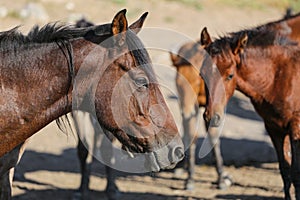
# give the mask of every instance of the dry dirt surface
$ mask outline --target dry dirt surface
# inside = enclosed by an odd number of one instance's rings
[[[168,199],[172,200],[193,199],[247,199],[251,200],[272,199],[283,199],[282,184],[275,155],[269,138],[265,133],[263,124],[260,119],[255,113],[247,98],[237,93],[231,101],[229,106],[225,125],[222,137],[222,149],[225,161],[227,165],[225,169],[233,177],[234,185],[225,191],[216,189],[217,176],[214,168],[211,164],[209,157],[202,159],[197,159],[196,174],[196,186],[194,191],[184,191],[184,180],[186,173],[176,178],[172,172],[163,172],[150,176],[150,174],[142,175],[119,173],[117,183],[122,193],[120,199],[132,200],[136,199],[153,200],[163,200]],[[88,19],[98,24],[110,22],[115,13],[123,8],[127,8],[129,22],[134,22],[143,12],[148,11],[149,15],[144,27],[156,27],[175,31],[197,40],[204,25],[216,37],[224,33],[258,25],[270,21],[280,19],[283,15],[285,9],[263,8],[256,10],[244,7],[227,6],[213,3],[214,1],[202,1],[202,8],[198,9],[177,1],[157,1],[153,0],[129,1],[121,1],[87,0],[83,1],[75,0],[21,0],[19,1],[0,1],[0,8],[5,7],[8,11],[8,16],[1,18],[0,26],[1,30],[6,30],[21,24],[21,30],[26,32],[36,23],[41,25],[53,21],[72,21],[83,15]],[[16,169],[15,180],[13,186],[13,200],[63,200],[70,199],[80,183],[79,164],[76,154],[76,138],[71,134],[65,134],[59,131],[54,122],[30,138],[25,154]],[[163,92],[180,128],[180,113],[175,95],[176,91],[174,83],[175,71],[170,66],[168,52],[151,50],[150,53],[154,63],[161,64],[167,67],[154,66],[155,70],[160,81],[170,89]],[[107,199],[104,190],[106,182],[103,164],[94,163],[90,186],[91,190],[91,199]],[[29,1],[39,5],[46,13],[45,17],[38,17],[20,18],[17,13],[28,4]],[[200,145],[205,134],[200,126],[199,132],[200,136],[198,144]],[[155,41],[160,44],[165,42],[161,37],[155,37]],[[150,35],[140,34],[147,44]],[[172,44],[166,46],[178,45],[179,41],[174,40]]]

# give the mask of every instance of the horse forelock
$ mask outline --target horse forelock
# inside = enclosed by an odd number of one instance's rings
[[[0,48],[6,48],[9,46],[17,47],[30,44],[37,43],[49,43],[63,41],[68,41],[72,39],[80,38],[85,36],[87,32],[93,30],[99,37],[105,35],[109,36],[111,34],[110,29],[112,24],[107,24],[82,28],[79,28],[72,25],[68,25],[56,22],[54,23],[49,23],[41,27],[35,26],[31,29],[27,35],[22,34],[18,29],[20,27],[18,26],[8,31],[0,32]]]
[[[153,68],[152,67],[152,63],[149,55],[145,47],[142,42],[137,36],[136,34],[129,29],[127,32],[127,36],[126,38],[129,50],[134,58],[134,59],[138,68],[139,66],[146,74],[149,79],[150,82],[157,82],[154,72]]]

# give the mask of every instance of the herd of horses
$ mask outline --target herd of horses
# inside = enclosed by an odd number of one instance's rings
[[[125,9],[116,14],[111,23],[102,25],[95,25],[81,21],[76,27],[57,24],[48,24],[42,28],[35,27],[25,36],[16,28],[0,33],[0,82],[1,86],[0,109],[0,200],[11,199],[11,187],[13,171],[22,154],[27,139],[52,121],[57,120],[58,124],[69,126],[67,114],[72,111],[76,129],[80,138],[78,145],[78,153],[81,163],[82,180],[79,190],[74,199],[87,199],[90,165],[93,159],[92,152],[97,146],[89,146],[82,133],[89,130],[82,126],[84,121],[102,130],[104,134],[93,134],[104,143],[101,148],[112,148],[111,141],[116,140],[120,142],[123,150],[133,157],[141,153],[145,155],[145,167],[150,171],[172,168],[183,159],[189,175],[186,181],[186,189],[193,189],[193,182],[195,158],[195,140],[197,133],[193,128],[198,114],[198,107],[204,107],[205,111],[203,115],[216,162],[219,188],[227,188],[231,183],[230,177],[223,171],[223,162],[221,154],[219,137],[225,115],[226,104],[236,89],[249,97],[257,112],[263,119],[277,153],[280,171],[284,185],[285,199],[300,198],[300,91],[299,87],[300,63],[300,14],[288,16],[281,20],[256,27],[228,34],[213,41],[206,27],[202,30],[200,41],[183,45],[176,54],[171,53],[171,59],[177,70],[176,82],[182,113],[184,132],[183,143],[170,111],[159,88],[148,53],[137,34],[141,29],[148,13],[143,14],[137,21],[128,26]],[[113,169],[106,165],[108,183],[106,190],[110,199],[117,199],[118,189],[114,182],[115,177]],[[291,184],[296,189],[291,193]],[[66,117],[66,121],[62,121],[60,117]],[[113,156],[105,154],[107,159]],[[191,144],[186,152],[183,150]]]

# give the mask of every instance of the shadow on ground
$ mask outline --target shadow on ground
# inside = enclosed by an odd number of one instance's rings
[[[72,199],[72,195],[73,195],[75,191],[73,190],[66,190],[58,189],[50,190],[52,189],[48,190],[28,190],[25,194],[19,195],[14,197],[13,200],[21,200],[25,199],[36,200],[42,200],[40,199],[47,200],[49,199],[54,200],[52,199],[59,200],[65,200]],[[191,198],[191,197],[180,196],[174,195],[165,195],[157,194],[143,193],[127,192],[121,194],[121,199],[124,200],[141,200],[139,199],[148,200],[152,199],[159,200],[187,200]],[[90,193],[90,199],[88,200],[97,200],[101,199],[102,200],[106,200],[108,199],[105,193],[103,192],[91,190]],[[200,198],[192,198],[196,200]],[[50,197],[52,198],[47,198]]]

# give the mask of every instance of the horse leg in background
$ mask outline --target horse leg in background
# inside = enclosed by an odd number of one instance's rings
[[[0,183],[1,184],[0,191],[0,200],[10,200],[12,199],[11,194],[11,186],[9,174],[10,170],[6,172],[1,176]]]
[[[290,124],[290,137],[292,154],[291,171],[291,177],[293,184],[295,188],[296,200],[300,200],[300,115],[299,117],[297,116]]]
[[[186,163],[186,168],[188,172],[188,176],[185,185],[185,189],[188,190],[193,190],[194,188],[194,184],[195,164],[195,152],[196,146],[195,142],[197,134],[197,129],[196,131],[197,123],[198,109],[195,109],[194,111],[188,114],[188,115],[184,113],[182,114],[183,122],[183,127],[184,131],[183,140],[184,146],[186,150],[186,154],[184,159],[185,165]]]
[[[102,141],[100,148],[100,152],[102,157],[104,161],[106,172],[107,180],[106,193],[108,197],[109,200],[112,200],[119,199],[120,193],[118,188],[115,182],[116,178],[117,172],[113,167],[113,166],[115,162],[115,158],[113,154],[113,147],[112,143],[113,137],[110,132],[109,132],[105,130],[104,129],[105,135],[102,135],[103,137],[101,141]]]
[[[74,195],[73,200],[77,200],[86,199],[88,196],[89,186],[89,182],[91,170],[91,166],[93,159],[93,155],[89,153],[87,149],[81,140],[80,139],[78,140],[77,153],[80,163],[81,177],[81,181],[80,186],[78,190]]]
[[[221,152],[220,143],[220,141],[218,131],[216,131],[216,133],[213,131],[209,131],[208,136],[211,144],[213,148],[213,155],[216,163],[215,164],[216,169],[218,176],[218,182],[217,182],[219,190],[220,189],[225,189],[232,185],[233,182],[231,177],[223,170],[223,160]]]
[[[88,199],[89,195],[89,183],[91,170],[91,166],[93,161],[93,154],[90,152],[93,152],[95,147],[95,143],[97,139],[97,135],[99,135],[95,133],[99,130],[95,130],[96,126],[95,128],[91,115],[87,112],[79,111],[73,111],[72,116],[74,120],[74,123],[78,138],[77,153],[80,162],[81,178],[80,186],[73,196],[73,200],[75,200]]]
[[[0,158],[0,185],[0,200],[8,200],[12,199],[11,194],[12,196],[11,191],[13,178],[14,172],[14,168],[20,160],[24,152],[25,148],[26,140],[25,142],[21,144],[16,147],[11,151]]]
[[[113,154],[112,153],[112,146],[111,141],[113,137],[110,132],[106,131],[106,135],[109,136],[109,139],[104,135],[103,130],[98,123],[89,113],[85,112],[73,112],[74,123],[75,127],[78,134],[78,146],[77,146],[79,161],[80,159],[81,177],[81,183],[77,193],[76,192],[72,200],[83,199],[87,199],[89,190],[89,183],[91,170],[91,166],[94,159],[93,154],[96,155],[99,149],[105,163],[111,164]],[[106,165],[107,179],[107,183],[106,192],[109,198],[112,199],[117,196],[118,192],[118,188],[115,184],[115,171]]]
[[[285,134],[273,130],[266,125],[266,127],[276,151],[279,164],[279,167],[282,178],[284,184],[284,188],[285,200],[290,200],[291,198],[290,190],[291,186],[292,179],[291,178],[291,160],[290,153],[286,152],[289,148],[287,147],[290,146],[289,136],[288,134],[284,135]]]

